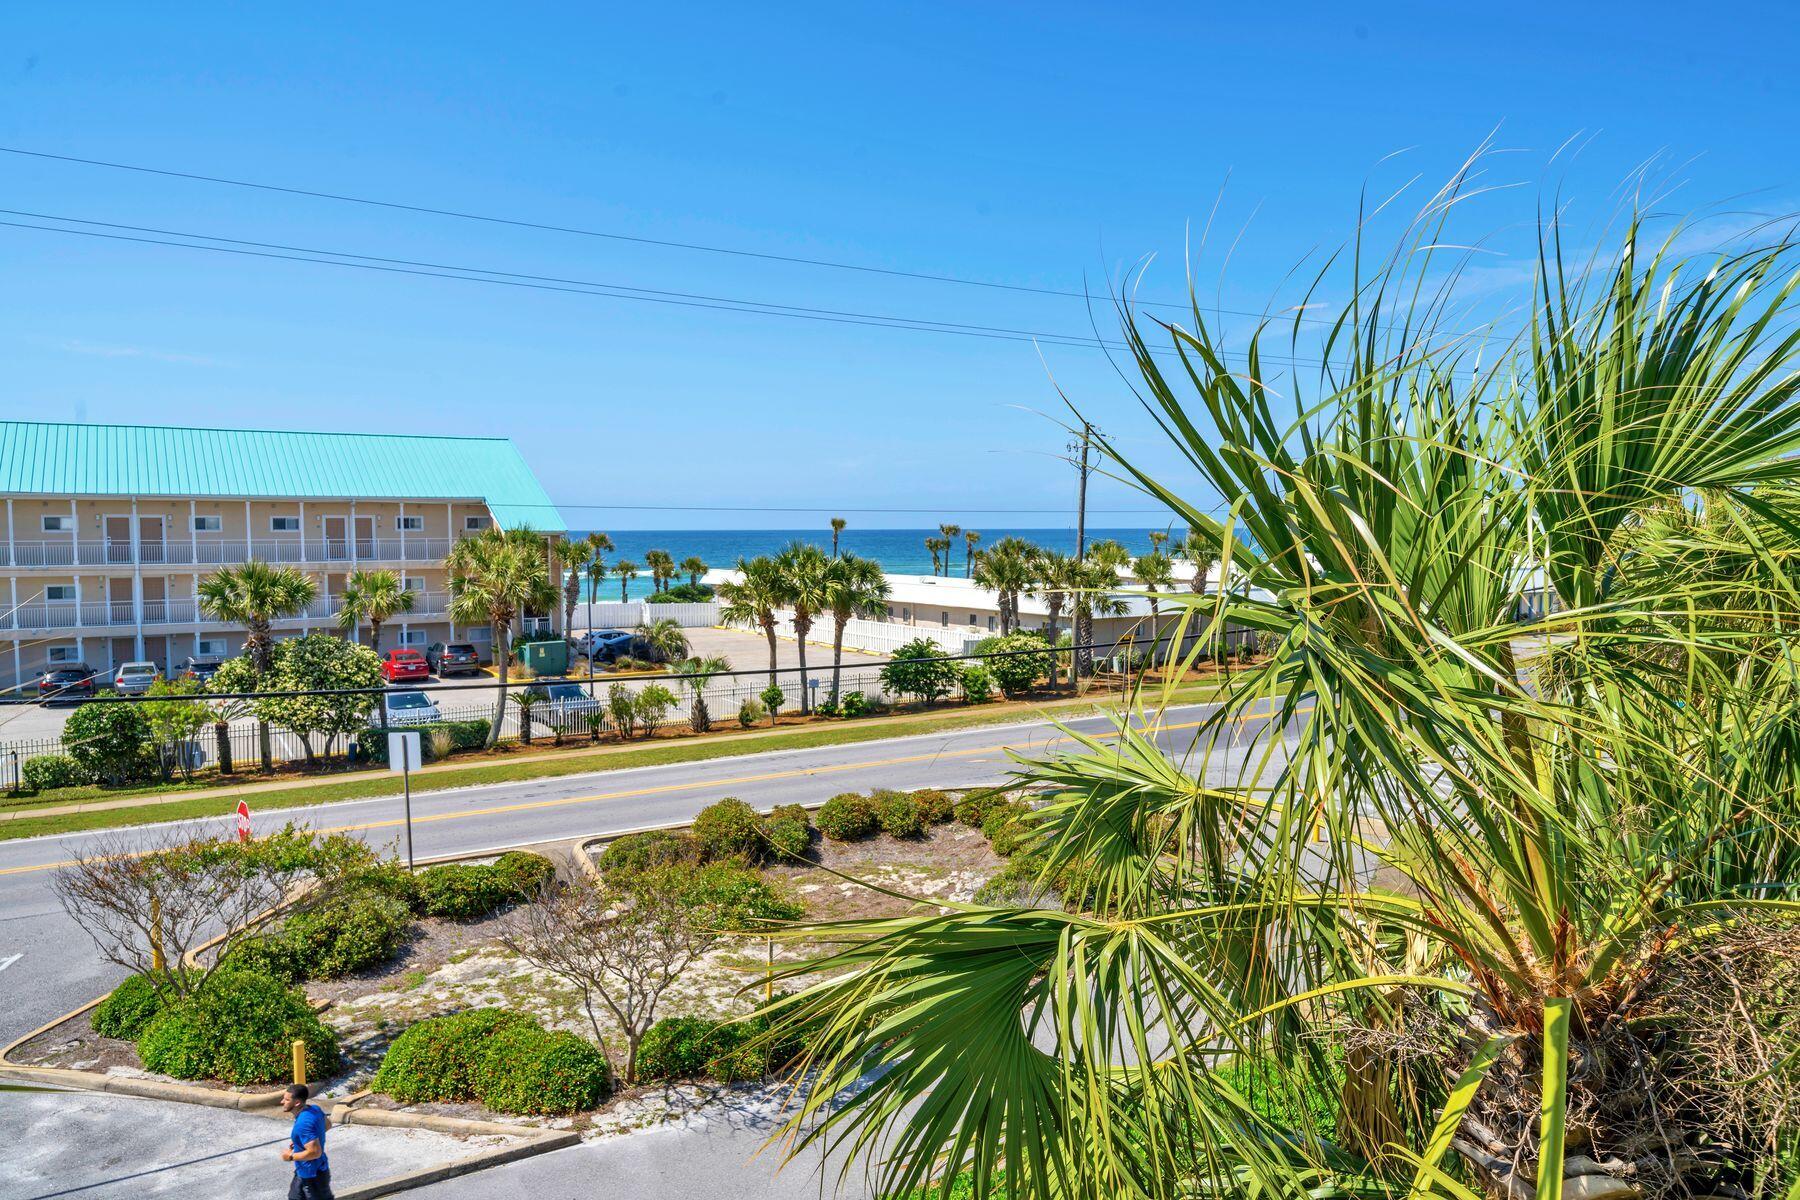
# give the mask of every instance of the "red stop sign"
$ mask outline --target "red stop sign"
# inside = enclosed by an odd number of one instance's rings
[[[240,800],[236,806],[237,826],[238,839],[242,842],[247,842],[251,837],[250,810],[246,801]]]

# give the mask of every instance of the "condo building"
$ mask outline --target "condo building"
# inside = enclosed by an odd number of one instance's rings
[[[473,641],[486,655],[488,628],[451,625],[444,558],[455,541],[492,526],[563,533],[565,523],[512,443],[507,439],[44,423],[0,421],[0,497],[4,497],[5,541],[0,550],[0,678],[22,689],[51,667],[82,662],[103,673],[129,661],[151,661],[170,674],[190,657],[227,657],[242,650],[243,629],[208,619],[196,601],[201,581],[212,571],[252,559],[295,566],[317,581],[318,597],[305,612],[276,624],[278,637],[338,628],[346,579],[353,570],[389,569],[416,595],[414,609],[383,626],[383,648]],[[559,613],[527,613],[526,624],[553,630]]]

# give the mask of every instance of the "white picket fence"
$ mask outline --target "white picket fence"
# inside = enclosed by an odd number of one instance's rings
[[[852,618],[845,626],[843,645],[847,649],[890,655],[904,645],[921,638],[928,639],[950,654],[964,654],[982,635],[971,637],[962,627],[917,625]],[[829,646],[834,636],[835,623],[828,617],[814,621],[807,637],[808,643]],[[783,615],[777,618],[776,631],[778,636],[788,638],[795,637],[791,616]]]
[[[577,604],[571,629],[634,629],[639,625],[662,619],[673,619],[683,628],[710,627],[719,623],[719,607],[717,603],[651,604],[643,602],[597,603],[591,606],[592,625],[588,626],[590,605]]]

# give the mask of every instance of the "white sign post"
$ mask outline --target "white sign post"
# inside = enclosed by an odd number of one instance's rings
[[[420,734],[416,731],[391,731],[387,733],[389,771],[398,771],[403,774],[403,781],[406,851],[409,872],[414,868],[413,838],[410,808],[410,765],[420,755]]]

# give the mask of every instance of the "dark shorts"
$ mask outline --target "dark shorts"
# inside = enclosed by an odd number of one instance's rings
[[[330,1172],[326,1170],[311,1178],[302,1178],[296,1174],[292,1177],[288,1194],[288,1200],[335,1200],[330,1183]]]

